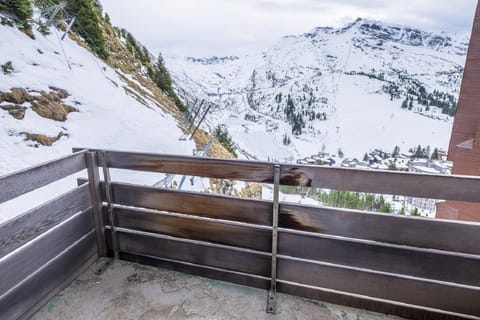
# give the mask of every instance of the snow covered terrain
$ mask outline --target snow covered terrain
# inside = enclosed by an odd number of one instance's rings
[[[71,65],[69,70],[54,32],[46,37],[36,32],[34,41],[16,28],[0,25],[0,64],[11,60],[14,67],[13,73],[9,74],[0,73],[0,91],[7,92],[12,88],[23,88],[35,95],[42,91],[50,91],[49,87],[53,86],[67,90],[70,95],[66,100],[67,104],[75,107],[79,111],[69,113],[66,121],[57,121],[42,117],[31,109],[30,103],[24,103],[26,110],[24,119],[20,120],[9,115],[7,111],[0,109],[0,175],[70,153],[72,147],[110,148],[164,153],[191,154],[195,146],[192,141],[180,141],[171,138],[183,135],[176,120],[153,104],[149,108],[140,103],[126,92],[124,88],[125,84],[116,71],[97,59],[88,51],[67,37],[62,44]],[[55,136],[60,132],[67,134],[51,146],[45,146],[26,141],[23,132]]]
[[[277,44],[265,51],[240,57],[206,58],[166,57],[166,62],[174,80],[178,92],[191,106],[194,99],[204,99],[219,105],[207,126],[213,127],[224,122],[243,156],[262,159],[293,160],[309,156],[323,150],[334,153],[341,148],[346,156],[359,157],[371,149],[380,148],[391,152],[396,144],[404,151],[419,144],[443,148],[447,147],[452,126],[452,119],[459,91],[468,41],[447,33],[435,34],[411,28],[362,19],[358,19],[342,28],[316,28],[302,35],[283,37]]]
[[[404,151],[417,145],[446,148],[452,125],[452,117],[448,114],[458,94],[467,44],[445,34],[437,35],[365,20],[358,20],[342,29],[319,28],[302,35],[285,37],[267,51],[243,57],[211,58],[207,59],[167,57],[166,62],[176,83],[177,90],[191,106],[194,99],[204,99],[219,105],[206,120],[205,126],[210,132],[218,124],[226,124],[241,157],[285,161],[293,161],[325,151],[335,154],[341,148],[346,157],[360,157],[372,148],[383,148],[390,153],[396,144]],[[68,154],[73,147],[82,147],[191,155],[196,146],[192,140],[177,140],[183,134],[177,117],[165,111],[162,100],[134,74],[129,74],[105,64],[77,42],[68,37],[59,42],[60,31],[51,29],[52,34],[45,36],[33,29],[35,40],[13,27],[0,25],[0,66],[10,61],[14,72],[0,72],[0,176]],[[0,205],[0,223],[74,186],[76,178],[70,177]],[[155,185],[164,175],[112,170],[113,179]],[[194,185],[188,176],[183,188],[188,190],[217,192],[209,179],[195,179]],[[315,204],[320,202],[299,195],[281,194],[282,201]],[[267,200],[273,191],[264,185],[259,195]],[[47,107],[53,105],[66,113],[52,114]],[[245,185],[238,181],[234,188],[238,193]],[[177,176],[174,180],[178,185],[181,177]],[[407,108],[401,107],[406,100]]]
[[[120,71],[113,69],[94,56],[90,52],[67,36],[60,46],[55,30],[51,27],[51,35],[45,36],[34,30],[35,39],[32,39],[16,28],[0,25],[0,64],[11,61],[14,69],[12,73],[6,74],[0,71],[0,92],[10,93],[12,88],[21,88],[34,98],[53,91],[52,87],[68,91],[68,97],[62,101],[67,105],[74,107],[78,111],[68,113],[66,121],[58,121],[42,116],[31,108],[35,102],[24,102],[19,106],[24,108],[24,119],[17,119],[2,108],[13,104],[6,101],[0,103],[0,176],[52,159],[58,158],[72,152],[72,147],[82,147],[191,155],[195,145],[193,141],[180,141],[176,138],[183,134],[175,118],[158,107],[158,101],[145,100],[149,106],[141,103],[125,89],[129,87],[120,75]],[[40,203],[63,190],[67,190],[75,185],[75,179],[69,178],[46,187],[41,190],[0,205],[0,222]],[[45,146],[35,141],[26,140],[29,133],[54,137],[61,133],[65,135],[50,146]],[[128,180],[152,184],[160,179],[162,175],[134,173],[129,173]],[[63,49],[71,66],[70,70],[63,54]],[[148,88],[142,87],[147,92]]]

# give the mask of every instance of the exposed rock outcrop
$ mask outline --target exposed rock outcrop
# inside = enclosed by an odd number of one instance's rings
[[[3,102],[8,102],[16,104],[22,104],[26,102],[30,102],[33,101],[33,97],[23,88],[13,88],[9,91],[11,92],[6,92],[0,93],[0,103]]]
[[[8,113],[16,119],[21,120],[25,117],[25,112],[27,108],[20,105],[1,105],[0,108],[7,111]]]
[[[26,107],[20,106],[27,102],[31,104],[31,109],[42,117],[58,121],[65,121],[69,113],[78,111],[77,109],[63,102],[70,95],[67,91],[58,87],[50,86],[51,92],[40,91],[40,95],[32,95],[30,92],[23,88],[14,88],[10,89],[10,92],[0,92],[0,103],[5,102],[13,103],[15,105],[4,105],[0,108],[9,112],[9,114],[20,120],[24,118]]]
[[[67,136],[69,135],[62,132],[60,132],[57,136],[51,137],[47,136],[43,134],[39,134],[24,132],[20,133],[24,135],[25,135],[25,140],[28,140],[33,141],[45,146],[50,146],[52,145],[62,137],[65,136],[69,137]]]

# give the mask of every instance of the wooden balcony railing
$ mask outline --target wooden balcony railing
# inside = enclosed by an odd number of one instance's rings
[[[80,186],[43,205],[0,225],[0,311],[14,319],[30,315],[75,277],[87,265],[99,256],[110,255],[121,259],[159,266],[270,290],[267,311],[274,311],[276,291],[412,318],[431,319],[480,318],[480,224],[382,214],[335,208],[300,205],[278,202],[279,185],[308,186],[344,190],[476,202],[480,202],[480,178],[362,170],[232,160],[206,159],[178,156],[99,150],[81,150],[68,157],[41,166],[0,178],[0,203],[83,169],[88,168],[88,180],[82,181]],[[274,201],[257,200],[152,187],[111,181],[110,168],[167,173],[274,184]],[[99,177],[99,169],[103,170],[103,182]]]

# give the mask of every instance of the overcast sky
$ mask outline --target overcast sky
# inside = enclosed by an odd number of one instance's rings
[[[470,33],[477,0],[288,0],[113,0],[100,0],[105,10],[109,14],[114,25],[126,28],[154,54],[159,53],[200,57],[232,55],[239,55],[253,51],[260,51],[276,42],[281,36],[304,33],[318,26],[340,26],[359,17],[374,19],[392,23],[407,25],[433,31],[443,30],[448,32],[466,34]]]

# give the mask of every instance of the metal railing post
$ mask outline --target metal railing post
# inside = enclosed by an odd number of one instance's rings
[[[113,205],[111,187],[111,179],[110,174],[105,155],[104,151],[99,152],[100,162],[102,166],[103,170],[104,180],[104,185],[106,201],[108,206],[108,218],[110,222],[111,228],[111,237],[112,249],[114,254],[114,258],[117,259],[119,256],[119,243],[117,230],[116,225],[117,225]]]
[[[277,257],[278,235],[279,204],[279,189],[280,177],[281,169],[279,164],[274,165],[274,178],[273,201],[272,238],[272,244],[271,267],[271,282],[270,289],[268,294],[267,307],[267,313],[276,314],[276,288],[277,266]]]

